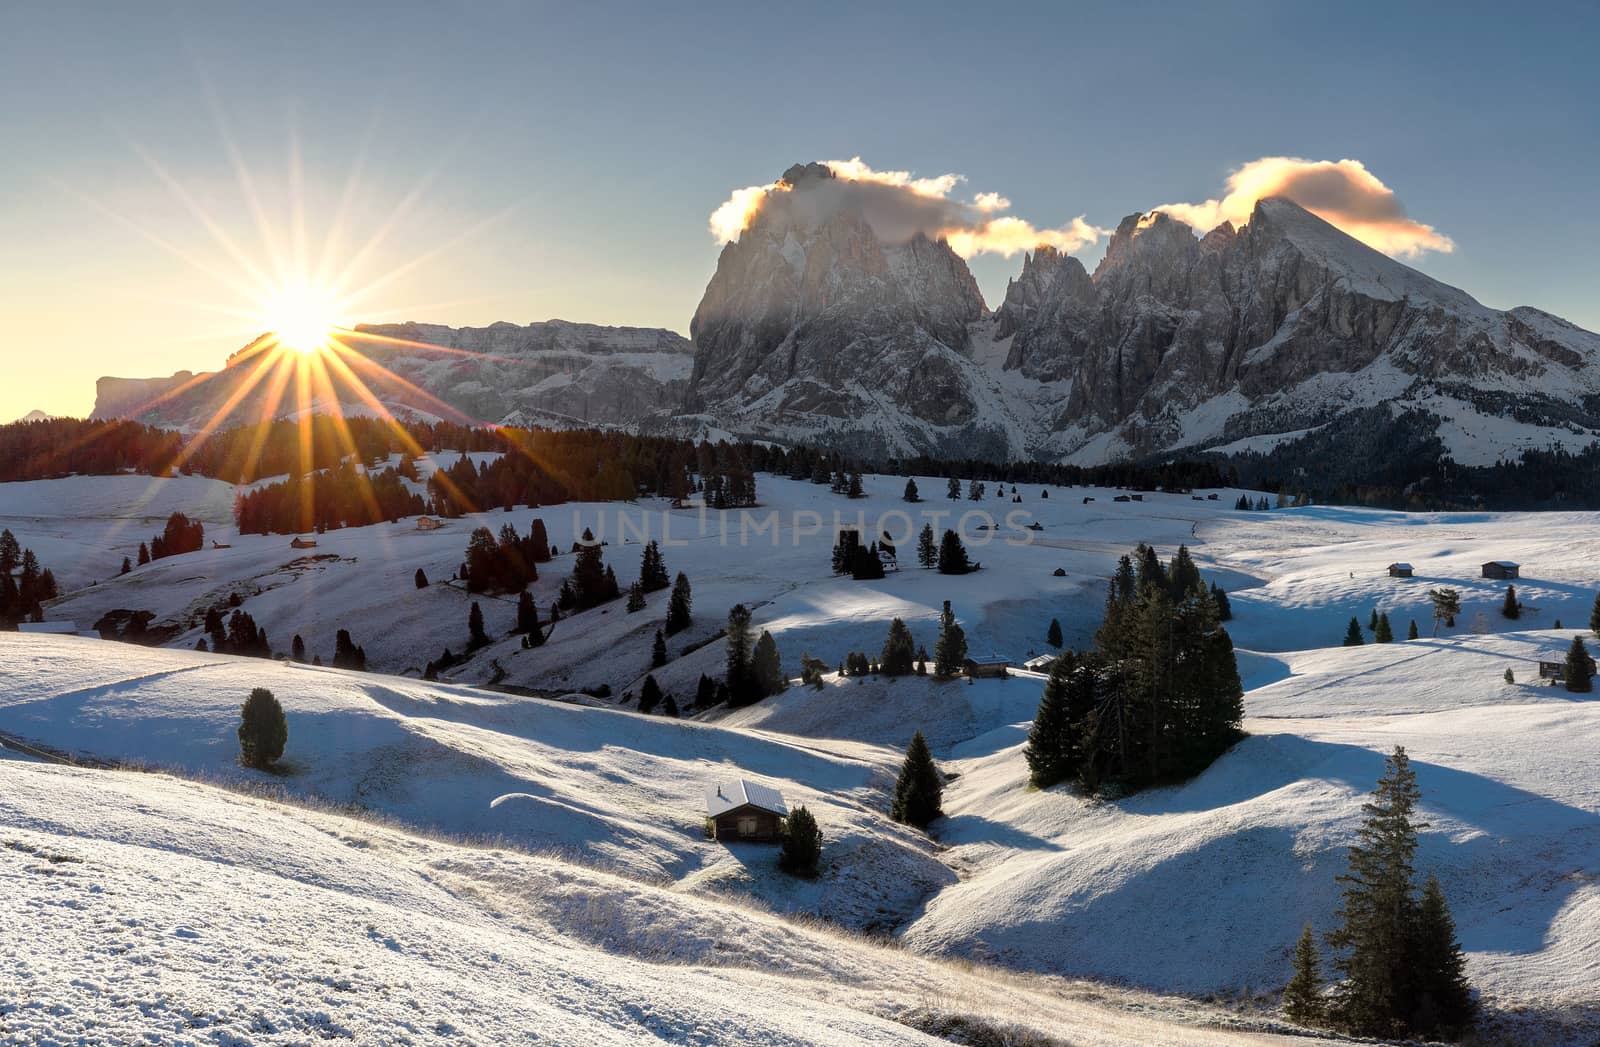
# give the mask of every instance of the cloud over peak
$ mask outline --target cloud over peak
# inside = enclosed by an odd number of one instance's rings
[[[720,244],[734,240],[767,210],[787,211],[789,217],[817,223],[846,208],[857,208],[876,234],[885,243],[904,243],[920,233],[932,239],[945,239],[962,258],[990,252],[1006,257],[1047,244],[1067,254],[1092,244],[1109,231],[1090,224],[1080,215],[1059,228],[1040,228],[1017,216],[1002,214],[1010,209],[1011,201],[997,192],[979,192],[969,202],[951,197],[966,178],[954,173],[918,178],[908,171],[879,171],[856,158],[794,167],[776,182],[734,190],[710,217],[710,230]]]
[[[1450,253],[1455,243],[1432,226],[1410,219],[1396,194],[1357,160],[1315,161],[1289,157],[1265,157],[1242,165],[1227,178],[1225,195],[1198,203],[1172,203],[1155,208],[1205,232],[1227,221],[1237,226],[1247,222],[1258,200],[1281,195],[1378,251],[1398,257],[1415,258],[1428,251]]]

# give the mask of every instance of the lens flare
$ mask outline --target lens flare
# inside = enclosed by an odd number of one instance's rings
[[[303,281],[295,281],[279,287],[266,296],[261,306],[261,323],[284,349],[305,354],[316,354],[325,350],[333,333],[342,327],[338,304],[331,293]]]

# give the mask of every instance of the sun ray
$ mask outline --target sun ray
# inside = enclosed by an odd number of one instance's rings
[[[130,142],[131,147],[177,199],[202,225],[222,249],[259,285],[268,286],[273,281],[237,244],[222,227],[164,167],[146,150],[136,142]]]

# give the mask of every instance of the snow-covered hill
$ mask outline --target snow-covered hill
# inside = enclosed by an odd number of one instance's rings
[[[325,811],[276,803],[162,775],[79,770],[20,762],[0,747],[0,968],[5,971],[0,1027],[15,1042],[296,1044],[331,1038],[359,1043],[504,1043],[527,1039],[566,1044],[926,1044],[939,1042],[923,1032],[952,1021],[1040,1037],[1070,1027],[1074,1043],[1097,1045],[1291,1043],[1291,1037],[1252,1033],[1224,1015],[1194,1005],[1056,980],[1008,978],[927,960],[730,900],[690,894],[503,847],[471,847]]]

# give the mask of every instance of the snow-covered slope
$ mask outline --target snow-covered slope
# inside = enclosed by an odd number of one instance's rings
[[[936,1041],[918,1030],[954,1017],[1038,1036],[1071,1027],[1074,1043],[1099,1045],[1289,1043],[1291,1038],[1192,1024],[1227,1020],[1193,1005],[1053,981],[1005,979],[919,958],[724,900],[691,895],[504,848],[470,848],[327,812],[278,804],[160,775],[85,771],[19,762],[0,749],[0,968],[6,971],[0,1025],[15,1042],[303,1043],[330,1038],[360,1043],[505,1043],[529,1039],[561,1044],[928,1044]]]

